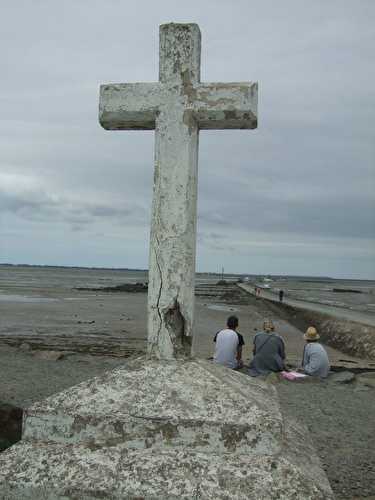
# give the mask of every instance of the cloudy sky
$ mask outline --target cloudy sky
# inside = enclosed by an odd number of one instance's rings
[[[314,275],[341,277],[375,278],[375,83],[375,2],[371,0],[204,0],[175,1],[85,0],[2,0],[0,10],[0,237],[0,262],[146,268],[148,260],[149,226],[152,193],[154,132],[105,132],[98,124],[98,88],[101,83],[156,81],[158,77],[158,25],[165,22],[198,22],[202,33],[202,81],[259,81],[259,128],[254,131],[204,131],[200,133],[197,269],[203,271],[256,273]]]

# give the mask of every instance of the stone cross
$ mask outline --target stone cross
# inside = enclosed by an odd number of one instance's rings
[[[200,83],[201,34],[197,24],[171,24],[160,25],[160,44],[159,83],[106,84],[100,87],[99,119],[102,126],[109,130],[146,130],[155,129],[155,161],[149,269],[148,314],[148,351],[150,355],[165,359],[172,359],[183,353],[193,328],[197,208],[197,178],[199,129],[252,129],[257,127],[257,83]]]

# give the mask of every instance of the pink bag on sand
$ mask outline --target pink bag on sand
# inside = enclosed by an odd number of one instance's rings
[[[281,374],[282,378],[292,381],[302,378],[306,377],[306,375],[298,372],[292,371],[286,372],[288,371],[282,371]]]

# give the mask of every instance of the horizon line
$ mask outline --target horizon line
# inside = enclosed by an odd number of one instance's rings
[[[6,262],[0,262],[0,266],[17,267],[31,267],[77,269],[100,270],[130,271],[136,271],[149,272],[148,268],[115,267],[97,266],[68,265],[48,264],[37,264],[17,263],[17,264]],[[257,277],[262,276],[266,277],[270,276],[275,277],[287,277],[310,278],[320,279],[339,280],[350,280],[371,281],[375,281],[371,279],[355,278],[335,278],[330,276],[318,275],[288,274],[266,273],[227,272],[227,273],[208,271],[196,271],[196,274],[208,274],[222,276],[220,275],[233,276],[255,276]]]

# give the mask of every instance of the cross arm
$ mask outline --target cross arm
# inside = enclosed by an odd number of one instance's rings
[[[100,86],[99,117],[99,121],[103,128],[110,130],[149,130],[155,128],[155,118],[161,103],[161,91],[159,83],[133,83],[131,84],[108,84]]]
[[[195,88],[194,111],[194,115],[199,124],[199,129],[253,129],[257,127],[257,113],[258,87],[257,83],[252,82],[246,83],[204,83],[198,84]]]

